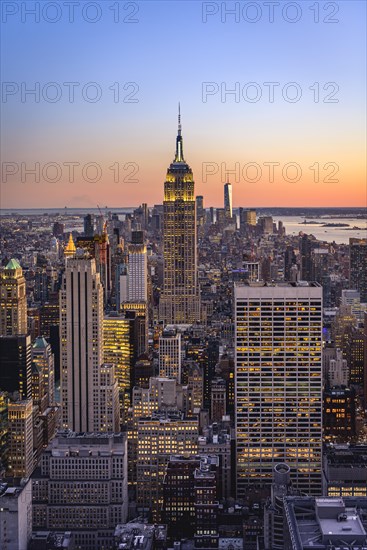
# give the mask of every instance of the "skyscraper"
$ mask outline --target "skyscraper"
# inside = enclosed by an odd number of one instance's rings
[[[241,208],[240,209],[240,224],[241,228],[247,225],[256,226],[256,210],[248,210]]]
[[[30,477],[34,468],[33,443],[33,402],[31,398],[26,400],[14,402],[9,402],[8,409],[9,437],[9,449],[8,464],[10,477]]]
[[[118,311],[123,310],[127,316],[136,317],[135,325],[139,335],[136,335],[138,342],[136,350],[138,356],[146,352],[148,344],[148,279],[147,256],[146,246],[144,242],[144,232],[141,230],[134,230],[131,234],[131,242],[128,247],[127,265],[121,264],[117,265],[118,275],[118,283],[116,307]]]
[[[196,202],[197,218],[197,222],[198,226],[200,226],[204,225],[205,221],[204,196],[200,195],[196,197]]]
[[[53,406],[55,403],[55,382],[54,359],[50,344],[42,337],[37,337],[32,348],[32,362],[36,363],[37,367],[42,371],[45,384],[45,391],[48,397],[47,406]]]
[[[360,298],[361,302],[366,303],[367,301],[367,239],[358,239],[350,238],[350,288],[360,291]]]
[[[132,302],[147,302],[147,254],[146,247],[144,243],[144,235],[143,231],[132,231],[132,241],[128,247],[128,278],[127,301]]]
[[[27,334],[27,314],[26,291],[26,285],[21,266],[15,259],[12,259],[0,273],[0,335],[7,336],[14,336],[18,334]]]
[[[232,184],[228,182],[224,186],[224,202],[225,218],[227,219],[231,219],[233,215],[232,206]]]
[[[180,384],[181,380],[181,364],[182,360],[181,355],[181,334],[176,331],[171,331],[165,330],[159,340],[159,377],[175,378]]]
[[[94,219],[92,215],[91,214],[87,214],[84,218],[84,235],[87,237],[93,237],[94,233]]]
[[[115,433],[119,432],[120,428],[119,389],[117,379],[115,375],[115,365],[105,363],[100,368],[100,387],[99,410],[99,430],[104,432]]]
[[[164,238],[163,245],[164,269],[163,290],[160,300],[160,319],[167,324],[193,323],[200,319],[200,304],[197,277],[197,248],[196,225],[196,205],[192,170],[184,159],[180,112],[179,114],[175,157],[168,170],[164,187]]]
[[[107,223],[104,221],[102,232],[94,237],[95,245],[95,255],[97,270],[99,272],[101,281],[103,286],[104,298],[105,305],[109,302],[111,295],[112,280],[111,279],[111,252],[109,238],[107,230]]]
[[[100,276],[96,271],[95,259],[68,258],[60,292],[60,338],[61,360],[61,397],[63,413],[63,426],[78,432],[99,431],[99,397],[100,367],[102,363],[103,292]]]
[[[286,462],[291,467],[291,477],[295,488],[310,494],[321,494],[322,408],[322,287],[316,283],[280,283],[265,286],[261,283],[254,283],[248,286],[235,285],[236,332],[235,341],[236,351],[235,370],[237,461],[237,498],[247,498],[252,490],[266,493],[270,487],[273,468],[277,462]]]
[[[312,256],[313,242],[310,236],[306,234],[303,234],[299,241],[299,247],[301,259],[301,280],[308,281],[312,280]]]
[[[132,385],[132,370],[135,357],[134,348],[134,320],[126,318],[125,316],[116,312],[112,312],[103,319],[103,355],[105,363],[110,363],[115,365],[115,376],[118,382],[118,386],[121,409],[121,419],[125,419],[124,416],[127,412],[130,402],[130,393]]]

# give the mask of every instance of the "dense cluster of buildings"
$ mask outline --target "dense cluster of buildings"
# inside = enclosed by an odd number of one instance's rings
[[[0,237],[0,549],[4,550],[43,550],[213,549],[367,549],[367,240],[350,238],[349,246],[320,241],[310,234],[287,235],[283,224],[253,209],[233,209],[231,183],[224,184],[224,208],[204,208],[204,197],[195,195],[193,172],[184,157],[180,119],[175,156],[166,174],[163,204],[149,208],[145,203],[131,212],[93,215],[63,212],[33,215],[15,214],[3,218]]]

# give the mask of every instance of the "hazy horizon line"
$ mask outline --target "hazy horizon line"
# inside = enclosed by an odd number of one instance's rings
[[[246,209],[295,209],[299,210],[306,209],[338,209],[342,210],[353,209],[367,209],[367,206],[290,206],[264,206],[258,205],[256,206],[233,206],[233,209],[245,208]],[[99,210],[98,207],[84,206],[63,206],[27,207],[13,207],[0,207],[0,211],[9,210],[17,211],[26,210],[66,210],[70,209],[77,210],[79,209],[84,210]],[[125,206],[105,206],[100,208],[101,210],[110,209],[135,209],[141,207],[141,205]],[[204,209],[215,208],[224,208],[224,205],[211,205],[209,206],[205,206]],[[152,205],[148,205],[148,208],[153,208],[156,206],[162,206],[163,202],[161,203],[156,203]]]

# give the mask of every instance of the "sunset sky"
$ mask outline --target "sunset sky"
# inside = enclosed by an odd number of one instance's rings
[[[223,201],[223,185],[227,170],[238,170],[228,177],[233,184],[234,206],[367,206],[365,172],[366,68],[366,3],[362,1],[275,3],[274,22],[269,22],[269,6],[259,1],[257,13],[252,2],[226,2],[227,9],[241,9],[237,16],[221,13],[221,2],[171,1],[120,2],[105,0],[100,2],[75,2],[74,22],[64,2],[39,2],[50,5],[37,22],[34,15],[23,13],[21,3],[31,10],[37,2],[2,2],[2,163],[1,208],[128,206],[162,203],[166,170],[173,158],[177,128],[177,103],[181,103],[185,158],[193,170],[197,194],[204,195],[204,206],[220,206]],[[35,184],[34,175],[25,172],[36,164],[40,165],[40,182]],[[25,90],[39,86],[39,97],[24,94]],[[269,176],[269,166],[263,163],[280,163],[274,167],[274,182]],[[275,82],[273,102],[269,101],[270,86],[266,82]],[[74,81],[74,102],[68,101],[72,86],[66,84]],[[99,182],[90,182],[97,174],[96,167],[87,163],[99,165]],[[223,95],[226,89],[240,91],[239,97],[234,94]],[[315,5],[319,6],[319,22],[315,22]],[[202,97],[205,86],[213,94]],[[96,92],[101,93],[100,101],[93,102]],[[74,162],[74,183],[69,173]],[[301,94],[299,101],[292,102],[296,93]],[[55,167],[47,163],[59,163],[59,175]],[[50,181],[60,175],[58,183]],[[59,100],[52,102],[58,92]]]

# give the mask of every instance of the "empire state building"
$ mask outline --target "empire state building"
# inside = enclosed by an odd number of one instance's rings
[[[197,247],[196,224],[196,205],[192,170],[185,160],[183,152],[183,141],[181,127],[180,110],[178,120],[178,134],[176,140],[176,151],[174,160],[168,169],[164,188],[163,217],[163,243],[164,267],[163,290],[160,300],[160,319],[167,324],[190,324],[200,320],[200,302],[197,279]]]

